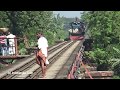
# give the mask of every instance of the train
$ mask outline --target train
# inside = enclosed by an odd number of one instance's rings
[[[84,22],[80,22],[77,18],[75,22],[71,22],[70,25],[70,29],[68,30],[69,32],[69,39],[72,40],[83,40],[84,39],[85,31],[85,26]]]

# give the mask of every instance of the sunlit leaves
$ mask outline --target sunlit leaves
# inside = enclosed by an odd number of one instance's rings
[[[93,12],[89,11],[88,13],[84,12],[82,16],[82,19],[87,22],[88,26],[88,29],[90,33],[89,33],[92,39],[94,40],[93,47],[94,48],[92,52],[95,54],[89,53],[91,54],[90,57],[93,57],[94,54],[94,60],[99,60],[99,62],[102,60],[108,61],[104,63],[106,64],[110,63],[111,66],[110,60],[109,62],[109,59],[114,58],[120,58],[119,52],[120,48],[120,11],[95,11]],[[119,67],[118,69],[119,63],[117,62],[113,65],[115,70],[119,72]]]

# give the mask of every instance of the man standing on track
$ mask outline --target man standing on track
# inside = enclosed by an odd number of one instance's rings
[[[44,78],[45,77],[46,69],[46,64],[48,64],[46,61],[47,56],[48,52],[48,42],[46,38],[44,37],[42,33],[38,33],[37,35],[38,41],[37,45],[38,43],[38,50],[36,56],[37,54],[37,59],[36,59],[38,64],[41,66],[42,70],[42,77]]]

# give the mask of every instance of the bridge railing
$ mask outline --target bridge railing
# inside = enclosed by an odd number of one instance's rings
[[[18,55],[18,47],[17,43],[18,39],[17,41],[18,38],[6,38],[0,37],[0,56],[4,57],[7,56],[14,56]]]
[[[87,73],[91,80],[92,79],[93,79],[88,70],[85,66],[83,62],[82,61],[84,48],[82,45],[79,51],[76,56],[75,60],[72,65],[70,69],[69,70],[67,77],[67,79],[76,79],[77,77],[75,74],[75,73],[78,69],[79,67],[80,69],[81,64],[83,66]]]

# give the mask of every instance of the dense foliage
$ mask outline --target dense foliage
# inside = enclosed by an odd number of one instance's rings
[[[59,14],[58,13],[57,17],[55,17],[52,11],[0,11],[0,27],[6,27],[10,28],[10,32],[11,32],[18,37],[20,37],[21,38],[18,43],[19,43],[19,49],[21,54],[22,54],[26,53],[25,44],[26,43],[23,39],[23,38],[27,38],[28,40],[28,44],[31,48],[31,46],[35,46],[37,43],[36,33],[39,32],[43,32],[43,33],[48,40],[49,44],[50,45],[54,44],[56,40],[62,40],[66,38],[66,31],[64,29],[64,21],[62,17],[61,18]]]
[[[97,62],[98,66],[101,66],[100,69],[101,70],[114,70],[116,74],[120,75],[119,70],[120,62],[119,58],[120,60],[120,12],[118,11],[89,11],[87,12],[83,12],[82,17],[81,17],[83,21],[84,21],[88,24],[88,28],[90,37],[94,40],[93,45],[93,51],[87,52],[87,55],[94,60],[96,60],[96,64]],[[101,65],[106,65],[107,68],[105,69],[103,69],[103,66]],[[112,62],[111,60],[112,58]]]

